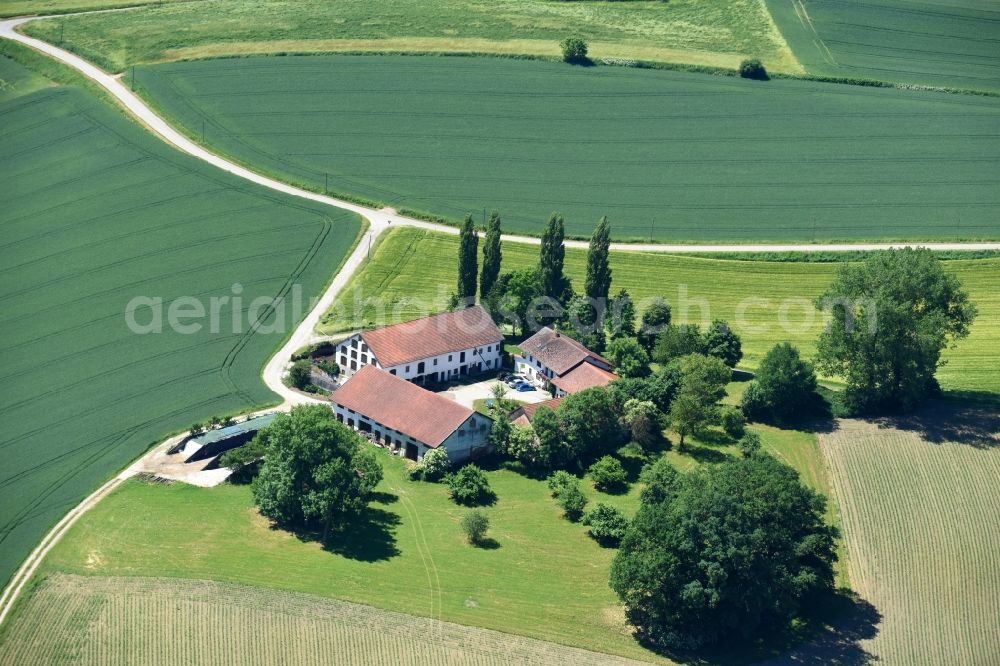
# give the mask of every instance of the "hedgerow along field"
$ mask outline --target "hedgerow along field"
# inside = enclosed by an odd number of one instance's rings
[[[863,3],[840,0],[767,0],[767,5],[779,29],[797,59],[810,74],[949,88],[1000,92],[1000,9],[995,3],[979,0],[924,0],[918,3],[905,0],[883,0]]]
[[[80,16],[28,24],[26,32],[50,40],[60,39],[70,49],[112,71],[123,71],[127,66],[147,62],[237,55],[298,52],[465,52],[558,57],[560,39],[576,35],[589,41],[590,55],[735,68],[743,57],[760,57],[775,71],[801,72],[761,0],[727,0],[709,3],[693,0],[570,3],[545,0],[441,0],[431,3],[420,0],[396,0],[390,3],[373,3],[366,0],[249,0],[225,3],[202,0],[100,16]],[[25,0],[21,5],[44,4]]]
[[[75,85],[55,85],[5,56],[0,56],[0,77],[8,83],[0,94],[0,176],[3,182],[0,301],[0,365],[3,385],[0,490],[0,585],[6,581],[42,535],[78,501],[156,441],[199,420],[275,401],[260,379],[261,366],[295,325],[291,306],[278,333],[251,330],[251,316],[272,325],[276,317],[265,308],[249,313],[254,298],[293,295],[293,285],[300,285],[304,304],[321,291],[359,235],[360,220],[352,215],[301,203],[229,176],[167,147],[113,108]],[[169,328],[168,307],[179,296],[194,296],[208,309],[212,297],[232,296],[238,283],[243,303],[221,303],[218,334],[205,322],[200,332],[184,335]],[[135,296],[163,298],[163,333],[132,334],[125,320],[126,305]],[[140,308],[137,322],[150,323],[153,311]],[[231,326],[235,310],[240,327]]]
[[[489,536],[497,542],[493,548],[474,548],[468,545],[458,523],[467,510],[450,501],[445,485],[408,480],[405,461],[378,450],[385,476],[361,526],[349,529],[324,549],[314,539],[274,528],[256,512],[248,486],[225,484],[211,489],[130,479],[81,518],[45,559],[40,576],[59,574],[197,579],[306,593],[638,659],[664,661],[638,645],[624,624],[624,614],[607,582],[615,550],[598,547],[582,525],[568,522],[550,496],[546,482],[503,469],[486,471],[498,503],[484,509],[491,521]],[[766,449],[801,470],[803,482],[830,493],[814,435],[766,428],[760,430]],[[630,516],[638,509],[639,483],[622,496],[597,492],[588,478],[581,486],[593,504],[599,501],[613,504]],[[671,461],[684,469],[731,453],[728,447],[717,447],[713,457],[671,451]],[[222,634],[238,631],[233,620],[217,619]],[[31,600],[16,615],[31,627]]]
[[[744,357],[741,367],[753,369],[772,345],[787,340],[796,345],[805,356],[811,357],[825,320],[812,304],[834,279],[837,263],[747,261],[655,253],[612,251],[610,261],[613,273],[612,293],[625,287],[641,311],[653,296],[665,297],[672,305],[674,322],[704,324],[714,318],[726,319],[742,338]],[[319,331],[328,334],[411,319],[445,309],[457,282],[458,236],[412,228],[400,228],[391,230],[372,250],[372,257],[321,320]],[[958,276],[980,310],[969,337],[943,353],[947,363],[936,375],[945,389],[995,399],[1000,392],[1000,301],[1000,258],[945,261],[946,269]],[[503,242],[503,272],[537,266],[539,249],[536,245]],[[565,270],[578,291],[582,290],[586,268],[586,250],[566,248]]]
[[[820,436],[820,444],[841,510],[852,588],[882,614],[877,634],[863,645],[885,663],[994,664],[1000,651],[1000,568],[996,565],[1000,542],[1000,514],[997,510],[997,498],[1000,494],[1000,419],[995,412],[958,411],[941,408],[921,413],[900,423],[841,420],[837,429]]]
[[[569,236],[588,235],[602,214],[612,217],[616,239],[673,242],[994,239],[1000,235],[1000,98],[869,88],[794,80],[756,81],[691,73],[491,58],[384,56],[290,56],[173,63],[136,68],[137,85],[148,101],[197,139],[246,164],[315,190],[341,193],[459,221],[470,211],[481,217],[483,209],[502,209],[508,230],[538,234],[553,209],[564,213]]]
[[[638,664],[642,663],[556,644],[303,594],[244,586],[179,579],[54,575],[43,582],[0,646],[0,666],[26,666],[73,663],[131,666],[137,663],[239,665],[301,664],[307,666],[323,663],[364,666],[380,664],[423,666],[501,666],[513,662],[529,665],[570,664],[586,666]]]

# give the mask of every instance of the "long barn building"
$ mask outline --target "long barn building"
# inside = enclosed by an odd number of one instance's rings
[[[335,358],[345,376],[350,377],[369,364],[390,374],[418,383],[447,381],[461,375],[474,374],[491,370],[499,370],[501,362],[503,335],[487,312],[480,305],[354,334],[336,347]]]
[[[428,450],[445,447],[452,462],[460,462],[487,451],[491,419],[445,397],[422,388],[372,365],[366,365],[359,370],[342,386],[331,394],[330,398],[336,418],[350,427],[369,436],[376,443],[399,455],[418,462]]]

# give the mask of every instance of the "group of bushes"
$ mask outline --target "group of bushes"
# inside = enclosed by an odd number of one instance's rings
[[[580,486],[580,480],[565,471],[557,471],[548,478],[548,485],[552,496],[563,511],[564,517],[572,522],[580,522],[589,527],[589,534],[603,546],[613,547],[623,538],[629,522],[617,508],[604,503],[598,503],[590,512],[586,511],[588,501]]]

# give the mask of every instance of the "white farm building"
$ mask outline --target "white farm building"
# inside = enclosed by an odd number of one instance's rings
[[[596,386],[604,386],[619,377],[611,370],[611,364],[601,356],[593,352],[576,340],[547,327],[543,328],[518,345],[523,354],[515,356],[515,371],[527,377],[534,382],[552,386],[557,397],[568,395]]]
[[[381,328],[360,332],[346,339],[336,347],[335,358],[343,374],[349,377],[365,366],[372,365],[394,375],[417,383],[445,381],[459,376],[500,369],[503,335],[487,312],[478,305],[457,311],[444,313]]]

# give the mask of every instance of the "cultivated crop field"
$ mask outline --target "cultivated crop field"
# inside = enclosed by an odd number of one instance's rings
[[[997,510],[997,498],[1000,493],[1000,421],[996,413],[954,412],[942,409],[926,412],[901,424],[879,424],[845,420],[833,433],[820,435],[820,446],[828,462],[832,483],[841,508],[852,588],[882,614],[877,635],[864,646],[887,663],[994,664],[1000,651],[1000,566],[1000,514]]]
[[[615,57],[733,67],[745,56],[762,57],[773,70],[800,71],[761,0],[725,0],[707,3],[696,0],[567,3],[544,0],[395,0],[390,3],[375,3],[365,0],[246,0],[238,3],[197,0],[110,15],[74,17],[28,25],[28,33],[50,39],[62,37],[67,47],[115,72],[140,62],[258,53],[360,51],[465,52],[557,56],[559,41],[571,35],[588,39],[593,57]],[[52,4],[37,0],[15,0],[21,6]],[[94,4],[101,0],[77,0]]]
[[[833,263],[744,261],[635,252],[612,252],[613,291],[625,287],[642,310],[645,300],[660,295],[672,303],[674,322],[687,323],[720,318],[728,320],[742,339],[745,357],[741,366],[754,369],[765,352],[777,342],[789,340],[810,357],[825,321],[811,304],[829,285],[838,267]],[[372,250],[372,258],[321,321],[320,332],[331,333],[415,318],[445,309],[457,279],[457,237],[413,228],[394,229]],[[937,374],[944,389],[987,393],[995,397],[1000,388],[1000,294],[1000,259],[948,260],[945,267],[959,277],[980,310],[969,337],[943,353],[948,362]],[[538,246],[508,242],[503,244],[503,272],[537,265]],[[577,289],[582,289],[586,264],[586,250],[567,248],[565,269]]]
[[[8,83],[0,95],[0,177],[3,183],[0,300],[0,381],[2,388],[0,450],[0,583],[4,583],[46,530],[89,492],[159,439],[200,419],[243,410],[275,399],[260,380],[261,365],[294,326],[292,307],[274,333],[250,325],[278,322],[268,310],[250,306],[257,297],[292,296],[300,284],[303,303],[321,291],[356,239],[361,222],[354,216],[313,206],[258,188],[176,153],[86,91],[72,85],[54,85],[5,56],[0,56],[0,78]],[[183,335],[170,329],[168,307],[177,297],[192,296],[208,307],[210,297],[233,296],[236,283],[243,301],[221,303],[216,334],[203,319],[181,319],[182,324],[203,321],[201,332]],[[126,305],[136,296],[163,299],[163,332],[137,335],[126,325]],[[139,309],[136,322],[152,323],[152,309]]]
[[[136,664],[258,664],[313,665],[332,661],[344,665],[485,666],[515,663],[530,665],[567,664],[586,666],[634,664],[638,662],[531,639],[297,593],[184,579],[83,577],[57,574],[47,579],[35,593],[0,646],[0,665],[25,666],[60,664],[101,664],[107,666],[132,666]]]
[[[810,73],[853,78],[863,78],[912,84],[964,89],[1000,91],[1000,7],[988,0],[880,0],[876,2],[851,2],[844,0],[767,0],[768,7],[785,39],[799,61]]]
[[[765,82],[688,73],[609,67],[583,68],[559,63],[481,58],[382,56],[293,56],[173,63],[135,69],[141,92],[168,117],[225,154],[308,188],[334,191],[459,220],[467,213],[497,207],[510,230],[538,234],[553,209],[565,214],[568,235],[588,235],[601,215],[610,216],[615,238],[683,242],[980,239],[1000,236],[1000,99],[783,80]]]

